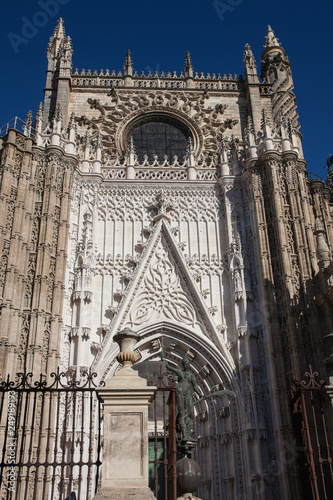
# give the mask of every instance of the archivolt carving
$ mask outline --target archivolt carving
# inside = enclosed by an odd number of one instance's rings
[[[87,99],[92,109],[96,109],[102,114],[97,118],[82,117],[77,120],[95,131],[100,131],[103,144],[104,154],[109,154],[113,160],[118,155],[122,156],[127,148],[128,134],[133,124],[148,114],[166,114],[171,115],[186,124],[191,131],[194,143],[195,155],[199,157],[202,153],[212,155],[217,153],[221,134],[227,129],[232,129],[238,120],[223,119],[224,106],[206,107],[207,93],[197,92],[186,93],[182,92],[172,93],[165,91],[136,91],[134,95],[127,90],[118,90],[113,93],[109,102],[103,104],[97,99]]]

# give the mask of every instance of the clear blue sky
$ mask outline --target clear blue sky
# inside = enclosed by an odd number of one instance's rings
[[[123,1],[103,0],[13,0],[2,2],[0,23],[1,29],[0,57],[2,73],[0,84],[1,107],[0,127],[16,115],[24,119],[29,109],[35,114],[39,103],[43,98],[45,79],[47,43],[60,16],[64,18],[66,33],[72,37],[74,50],[73,59],[74,68],[121,70],[127,48],[131,50],[134,62],[134,69],[138,71],[183,71],[184,55],[186,50],[190,51],[195,72],[244,74],[243,56],[244,44],[250,43],[259,67],[267,24],[271,25],[291,60],[305,156],[308,163],[308,170],[326,178],[325,164],[329,153],[333,153],[331,125],[333,110],[332,86],[333,78],[332,51],[332,34],[333,4],[332,0],[320,1],[281,0],[277,2],[262,0],[130,0]]]

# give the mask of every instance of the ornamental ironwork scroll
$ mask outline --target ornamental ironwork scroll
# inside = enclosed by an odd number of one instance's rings
[[[333,498],[333,477],[332,458],[325,416],[325,405],[325,392],[322,390],[326,382],[322,380],[318,381],[318,372],[312,369],[311,364],[308,371],[305,374],[306,380],[299,381],[294,378],[291,385],[291,402],[295,435],[297,448],[303,450],[297,456],[303,491],[303,498],[306,500],[319,500]]]
[[[91,500],[97,489],[101,463],[101,407],[96,390],[95,380],[97,375],[88,371],[82,371],[78,381],[74,375],[70,378],[58,369],[56,373],[51,373],[48,382],[42,374],[34,381],[32,373],[18,373],[14,381],[8,378],[0,383],[0,424],[2,431],[0,437],[0,488],[1,498],[20,500],[27,499],[46,500],[50,498],[60,500],[76,497],[85,500]]]

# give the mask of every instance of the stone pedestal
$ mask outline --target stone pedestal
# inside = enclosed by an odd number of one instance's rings
[[[97,390],[104,406],[103,415],[104,424],[103,437],[104,441],[102,461],[102,472],[101,491],[93,498],[97,500],[119,500],[126,499],[141,500],[156,499],[148,486],[148,411],[149,405],[156,391],[156,387],[148,387],[146,380],[138,376],[131,366],[129,361],[130,353],[121,352],[117,359],[123,362],[123,368],[117,372],[113,378],[106,381],[105,386]]]

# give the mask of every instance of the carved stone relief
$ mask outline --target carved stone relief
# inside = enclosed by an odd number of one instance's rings
[[[200,92],[184,93],[186,92],[150,91],[141,91],[134,94],[121,90],[113,90],[111,97],[107,102],[102,102],[98,99],[88,99],[91,108],[99,111],[101,116],[92,118],[82,117],[77,119],[79,124],[87,126],[95,133],[100,132],[103,144],[104,155],[115,159],[117,155],[122,156],[127,148],[128,132],[132,122],[140,118],[140,115],[150,113],[171,115],[186,123],[191,131],[194,140],[196,157],[202,154],[216,155],[217,153],[221,134],[228,129],[232,129],[239,121],[223,117],[226,106],[218,105],[214,107],[207,105],[207,95]]]
[[[129,322],[131,327],[134,328],[147,322],[147,321],[154,322],[160,319],[166,319],[172,322],[183,323],[193,328],[199,323],[195,308],[190,298],[183,288],[181,283],[181,279],[165,245],[161,240],[156,247],[155,252],[144,277],[141,287],[136,296],[132,305],[129,315]]]

